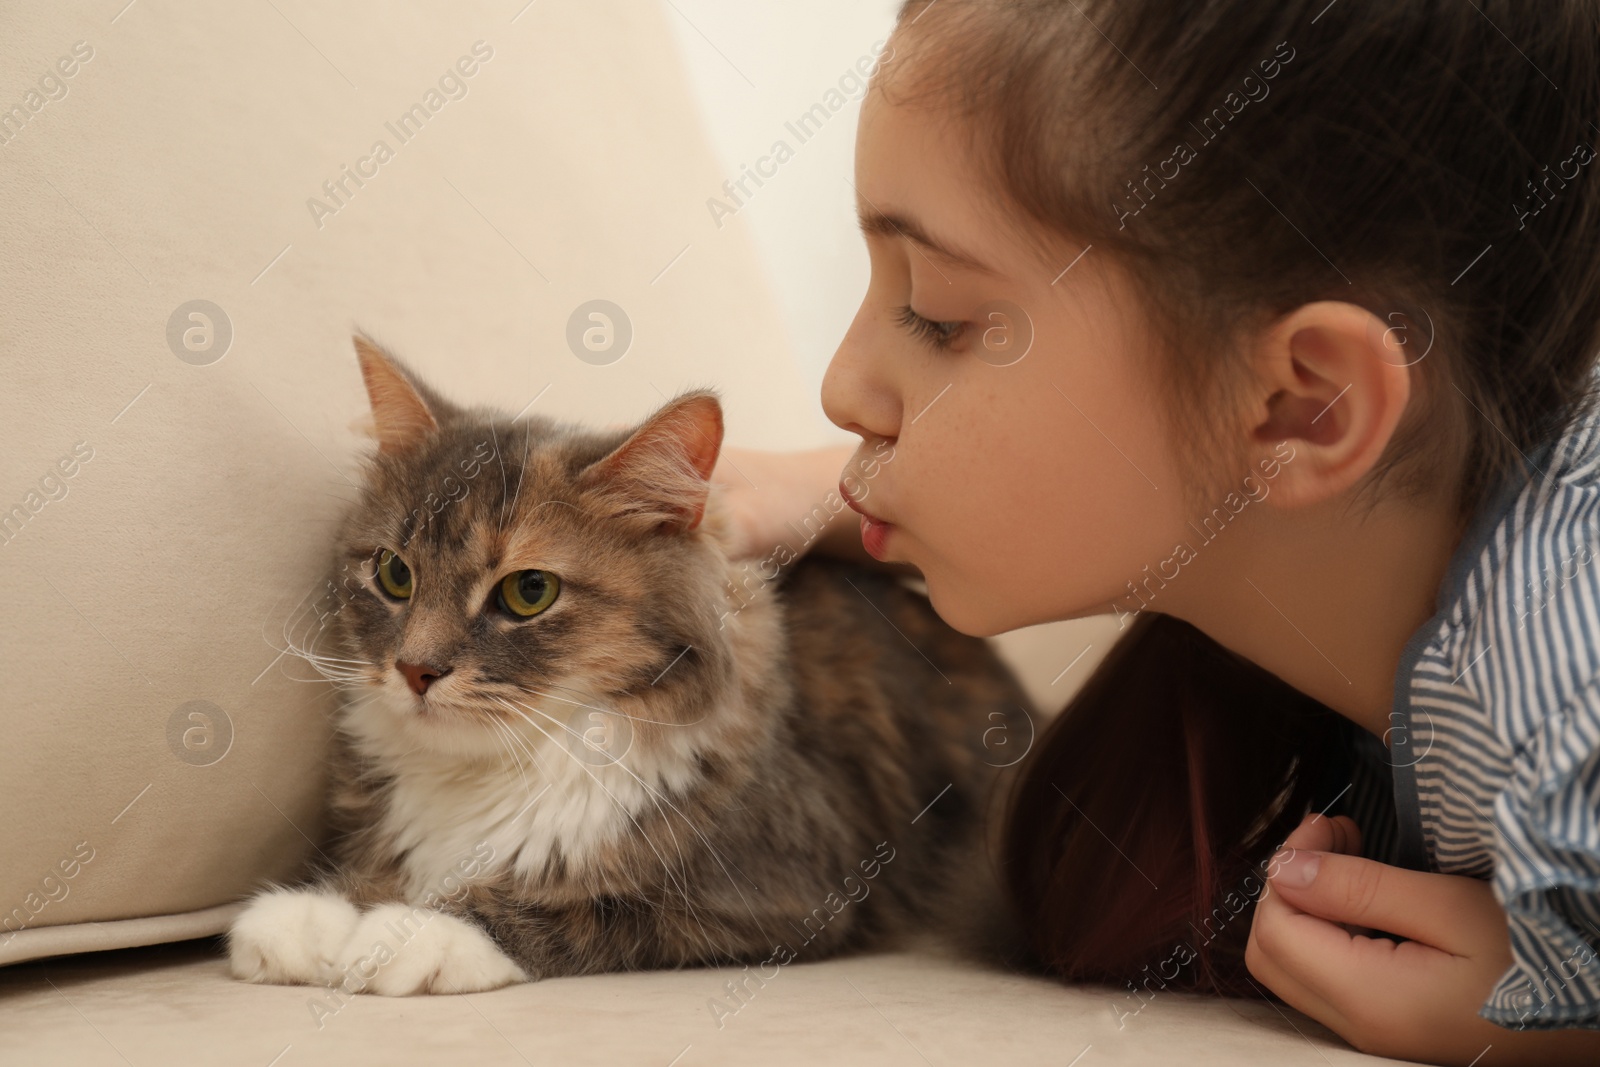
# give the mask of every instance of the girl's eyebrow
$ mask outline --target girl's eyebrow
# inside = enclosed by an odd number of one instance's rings
[[[858,223],[863,234],[867,236],[892,237],[898,236],[906,238],[939,255],[952,264],[991,276],[999,273],[976,258],[934,238],[915,220],[903,214],[892,212],[886,213],[870,207],[858,211]]]

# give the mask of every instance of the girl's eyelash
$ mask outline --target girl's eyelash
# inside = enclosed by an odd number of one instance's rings
[[[931,347],[940,350],[948,349],[959,334],[962,324],[958,322],[939,322],[928,319],[918,314],[908,305],[897,308],[897,317],[900,325]]]

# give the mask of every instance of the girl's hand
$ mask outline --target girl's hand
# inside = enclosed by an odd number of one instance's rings
[[[857,526],[856,516],[837,501],[840,476],[855,449],[849,445],[798,452],[780,452],[724,447],[710,478],[726,506],[732,527],[729,554],[732,558],[762,559],[771,555],[779,545],[786,545],[789,552],[774,561],[780,564],[814,547],[824,530],[835,530],[842,524],[854,530]]]
[[[1487,882],[1475,878],[1410,871],[1359,857],[1360,834],[1351,818],[1311,816],[1296,829],[1274,860],[1269,885],[1254,913],[1245,959],[1251,973],[1287,1003],[1329,1027],[1359,1050],[1380,1055],[1451,1065],[1575,1064],[1600,1062],[1600,1032],[1514,1030],[1490,1023],[1475,1014],[1512,962],[1506,917]],[[1400,943],[1363,934],[1366,929],[1387,931],[1411,939]]]

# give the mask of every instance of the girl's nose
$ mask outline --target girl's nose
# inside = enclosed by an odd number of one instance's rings
[[[852,326],[837,350],[824,375],[820,399],[825,414],[836,426],[869,440],[877,438],[894,439],[898,433],[898,417],[901,405],[897,393],[875,365],[874,357],[858,337],[860,322]]]

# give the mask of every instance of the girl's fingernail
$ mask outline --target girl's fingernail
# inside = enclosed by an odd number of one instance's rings
[[[1312,883],[1320,866],[1320,854],[1314,852],[1298,851],[1292,858],[1280,865],[1270,878],[1274,883],[1288,887],[1306,887]]]

